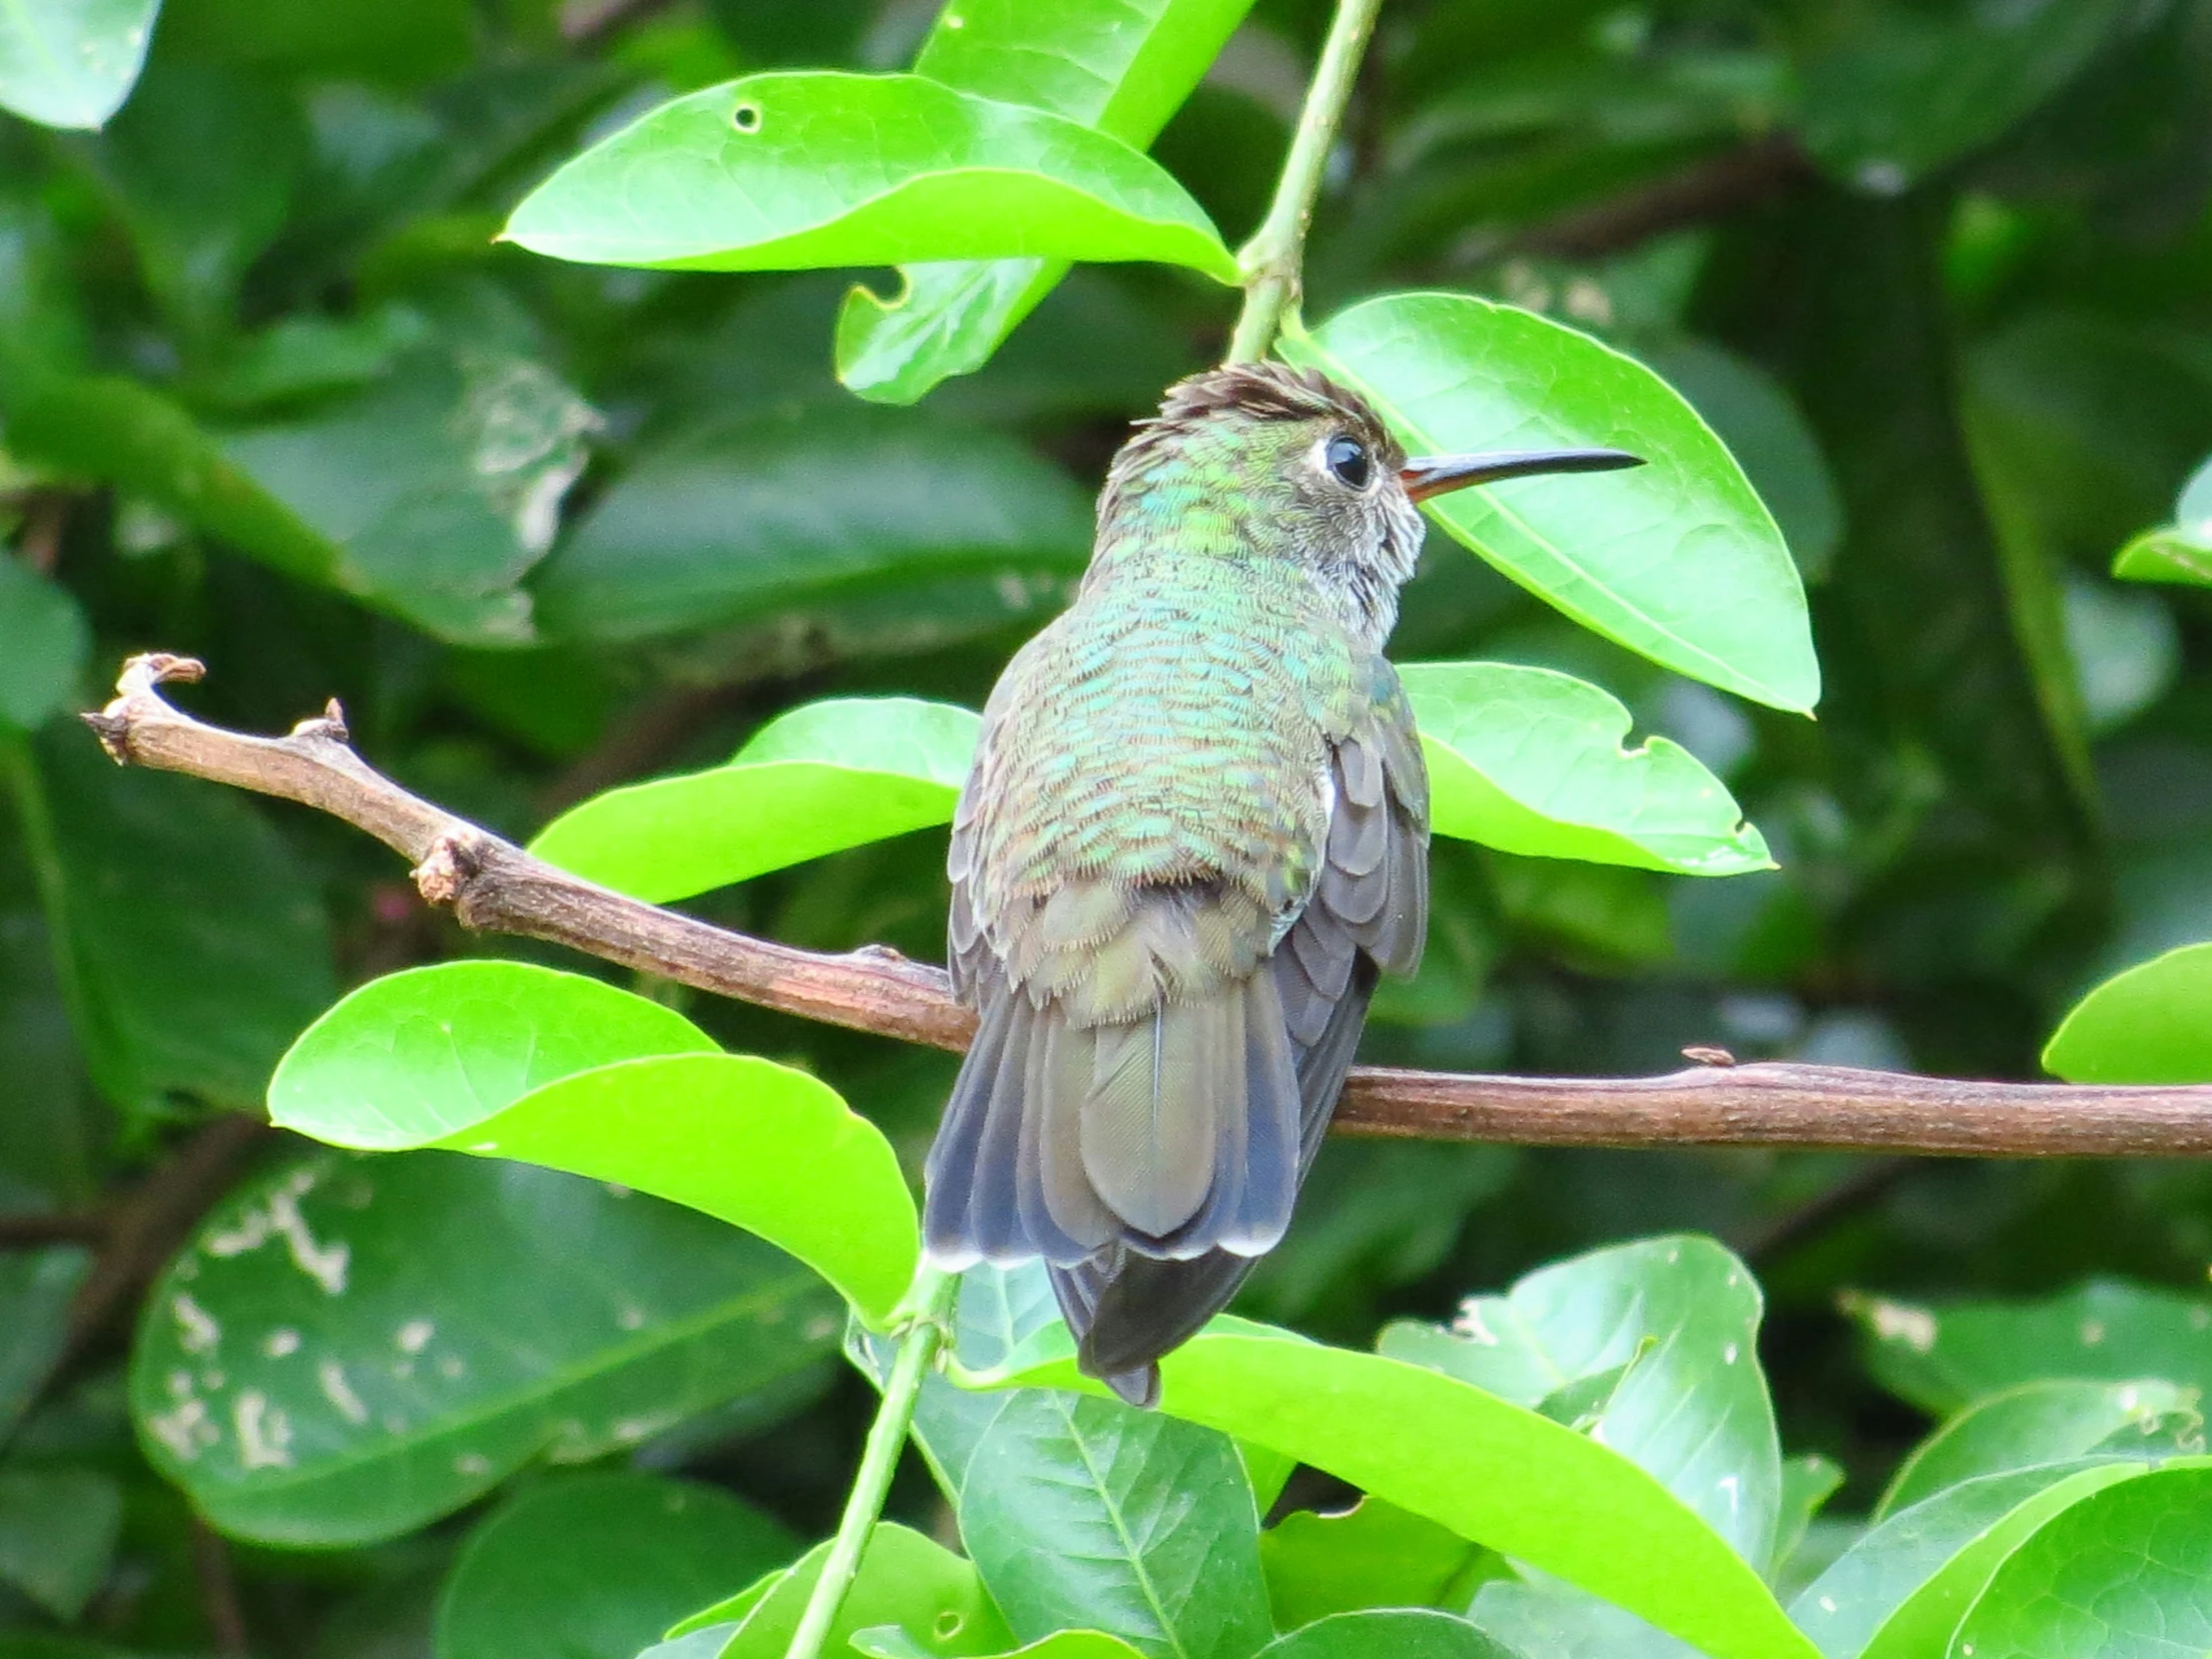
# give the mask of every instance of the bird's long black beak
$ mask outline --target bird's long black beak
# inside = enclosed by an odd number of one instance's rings
[[[1460,455],[1415,457],[1407,460],[1398,476],[1408,496],[1416,502],[1466,487],[1537,474],[1618,470],[1646,464],[1641,457],[1615,449],[1592,448],[1539,451],[1505,451]]]

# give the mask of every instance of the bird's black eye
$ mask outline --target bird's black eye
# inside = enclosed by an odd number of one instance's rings
[[[1325,452],[1327,465],[1339,481],[1351,489],[1362,490],[1367,486],[1371,473],[1369,452],[1365,444],[1356,438],[1346,435],[1339,435],[1330,439]]]

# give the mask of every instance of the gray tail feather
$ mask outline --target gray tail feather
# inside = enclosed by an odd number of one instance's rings
[[[1050,1269],[1052,1289],[1077,1344],[1079,1369],[1104,1382],[1127,1403],[1145,1408],[1157,1404],[1160,1383],[1157,1361],[1193,1336],[1230,1303],[1259,1259],[1218,1250],[1185,1260],[1156,1259],[1117,1245],[1077,1265]],[[1322,1033],[1295,1053],[1302,1101],[1300,1181],[1319,1149],[1354,1056],[1378,976],[1374,963],[1362,954]]]

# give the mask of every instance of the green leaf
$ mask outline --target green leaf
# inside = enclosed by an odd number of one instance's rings
[[[1786,1457],[1782,1463],[1782,1481],[1775,1549],[1769,1578],[1779,1582],[1785,1569],[1804,1543],[1819,1512],[1845,1481],[1845,1471],[1833,1461],[1817,1452]]]
[[[1624,448],[1647,459],[1645,467],[1597,476],[1525,479],[1438,497],[1430,512],[1454,537],[1573,619],[1675,671],[1784,710],[1809,711],[1821,692],[1803,588],[1775,522],[1733,458],[1688,403],[1643,365],[1583,334],[1525,311],[1460,294],[1403,292],[1358,304],[1285,349],[1366,391],[1408,447],[1421,452],[1597,445]]]
[[[115,1478],[90,1468],[0,1468],[0,1581],[15,1586],[54,1617],[68,1624],[75,1621],[109,1572],[123,1520],[123,1494]]]
[[[70,1245],[0,1254],[0,1442],[5,1440],[62,1356],[67,1341],[69,1309],[93,1262],[90,1251]]]
[[[891,1625],[931,1659],[955,1659],[1001,1652],[1014,1643],[972,1564],[925,1537],[895,1523],[878,1522],[869,1536],[856,1577],[833,1623],[824,1651],[841,1653],[854,1632]],[[783,1659],[831,1545],[825,1541],[775,1580],[689,1617],[670,1630],[675,1639],[735,1617],[742,1620],[720,1649],[719,1659]]]
[[[1436,833],[1479,841],[1502,850],[1707,875],[1725,875],[1775,867],[1760,833],[1747,823],[1725,786],[1688,752],[1666,738],[1654,737],[1632,751],[1622,746],[1632,724],[1628,709],[1597,686],[1548,669],[1493,663],[1413,664],[1399,671],[1424,741],[1430,774],[1432,828]]]
[[[598,1472],[550,1481],[516,1497],[472,1531],[447,1574],[438,1598],[433,1635],[435,1659],[622,1659],[655,1642],[671,1622],[727,1586],[788,1562],[798,1543],[780,1523],[717,1487],[634,1472]]]
[[[313,882],[288,843],[235,792],[178,776],[117,768],[79,729],[51,726],[27,743],[0,742],[0,772],[15,792],[77,1037],[94,1078],[108,1098],[134,1114],[159,1115],[179,1093],[243,1109],[254,1107],[285,1046],[336,994],[327,921]]]
[[[2115,557],[2111,573],[2118,578],[2146,582],[2167,582],[2212,587],[2212,545],[2199,534],[2187,533],[2175,526],[2148,530],[2127,543]]]
[[[961,93],[918,76],[789,72],[752,76],[666,103],[569,163],[517,207],[504,235],[532,252],[585,263],[727,271],[884,265],[918,261],[1048,257],[1076,261],[1155,261],[1189,266],[1233,284],[1238,267],[1205,215],[1172,178],[1135,149],[1065,118]]]
[[[674,1010],[594,978],[521,962],[475,958],[390,973],[351,992],[299,1036],[270,1081],[269,1098],[273,1121],[367,1151],[419,1146],[424,1135],[465,1129],[550,1082],[614,1062],[663,1055],[720,1052],[713,1040]]]
[[[2212,943],[2185,946],[2128,969],[2092,989],[2066,1016],[2042,1052],[2044,1069],[2071,1082],[2095,1084],[2187,1084],[2212,1082]]]
[[[969,1460],[958,1503],[962,1542],[1017,1639],[1031,1642],[1062,1628],[1098,1629],[1121,1638],[1156,1659],[1247,1659],[1272,1633],[1258,1546],[1258,1513],[1244,1469],[1227,1435],[1159,1412],[1137,1410],[1117,1401],[1034,1389],[1013,1396],[981,1436]]]
[[[675,1201],[767,1238],[828,1278],[871,1324],[880,1324],[910,1283],[919,1249],[915,1207],[889,1142],[818,1078],[758,1057],[694,1051],[707,1040],[680,1017],[588,980],[510,964],[477,963],[394,976],[356,992],[318,1021],[286,1059],[270,1091],[273,1121],[335,1145],[376,1151],[439,1148],[563,1169]],[[645,1056],[554,1075],[558,1067],[624,1049]]]
[[[281,232],[311,143],[294,91],[269,78],[164,52],[156,56],[131,102],[95,147],[97,165],[136,248],[145,281],[190,351],[201,355],[235,328],[240,290],[249,268]]]
[[[1918,1659],[1947,1652],[1952,1630],[2000,1562],[2050,1518],[2103,1487],[2142,1474],[2145,1464],[2117,1461],[2057,1464],[1968,1480],[1892,1516],[1861,1538],[1792,1603],[1792,1615],[1818,1645],[1824,1659]]]
[[[1965,1479],[2085,1456],[2124,1428],[2154,1422],[2167,1414],[2191,1410],[2198,1390],[2157,1379],[2120,1382],[2059,1380],[2026,1383],[1982,1398],[1954,1416],[1918,1447],[1898,1471],[1874,1512],[1877,1521]]]
[[[1092,1630],[1062,1630],[992,1659],[1143,1659],[1138,1650],[1116,1637]],[[857,1631],[850,1640],[853,1648],[870,1659],[928,1659],[928,1652],[896,1626],[881,1626]]]
[[[600,425],[597,413],[545,367],[527,358],[496,351],[429,347],[403,356],[383,379],[356,396],[295,421],[248,428],[223,440],[229,456],[333,551],[332,584],[452,642],[513,645],[532,637],[530,599],[516,586],[553,544],[561,500],[587,460],[586,437]]]
[[[1252,0],[1070,0],[1046,9],[1007,0],[966,0],[941,12],[915,62],[916,73],[959,91],[1047,111],[1094,128],[1142,151],[1196,86],[1244,15]],[[920,264],[903,269],[901,292],[888,301],[859,286],[848,293],[835,325],[838,380],[864,398],[911,404],[946,377],[977,369],[1066,274],[1064,261],[1022,260]]]
[[[16,0],[0,12],[0,107],[52,127],[95,129],[101,126],[123,106],[141,70],[161,0]]]
[[[1689,400],[1737,459],[1778,523],[1802,577],[1813,584],[1825,579],[1845,530],[1839,490],[1814,432],[1789,392],[1763,369],[1747,359],[1704,340],[1687,339],[1653,353],[1650,365]]]
[[[546,633],[577,638],[622,641],[767,618],[805,606],[867,596],[899,607],[917,586],[970,576],[987,592],[1013,590],[999,607],[1014,616],[1030,615],[1036,603],[1024,586],[1043,582],[1055,597],[1088,560],[1092,530],[1089,502],[1065,475],[1002,433],[903,421],[856,409],[839,418],[752,418],[705,428],[647,457],[615,485],[545,566],[536,586]],[[989,603],[977,597],[962,608],[988,617]]]
[[[582,1462],[637,1443],[708,1408],[754,1396],[787,1397],[792,1381],[833,1351],[840,1311],[812,1274],[762,1243],[683,1209],[548,1171],[441,1156],[356,1157],[327,1152],[272,1170],[219,1207],[153,1290],[132,1360],[131,1403],[149,1458],[219,1526],[241,1537],[305,1548],[357,1544],[402,1534],[470,1502],[534,1458]]]
[[[609,791],[555,819],[530,845],[536,855],[585,878],[653,903],[674,901],[844,848],[949,822],[975,746],[980,720],[968,710],[903,698],[830,700],[791,711],[764,727],[726,767]]]
[[[1377,1607],[1464,1608],[1484,1576],[1505,1569],[1493,1554],[1435,1522],[1369,1495],[1348,1511],[1335,1515],[1296,1510],[1261,1535],[1261,1554],[1277,1628],[1296,1629],[1335,1614]]]
[[[218,537],[237,550],[294,578],[322,585],[338,584],[342,554],[229,456],[184,407],[154,389],[121,377],[60,377],[10,389],[7,439],[12,452],[65,474],[113,484]]]
[[[1655,1478],[1607,1445],[1443,1374],[1389,1358],[1322,1347],[1247,1322],[1225,1319],[1163,1361],[1163,1410],[1281,1452],[1506,1555],[1588,1589],[1721,1659],[1808,1659],[1811,1650],[1749,1563]],[[1049,1328],[1004,1368],[965,1379],[971,1385],[1097,1388],[1076,1372],[1064,1330]]]
[[[1952,1651],[1988,1659],[2155,1659],[2212,1649],[2212,1466],[2164,1468],[2090,1494],[2045,1525],[2004,1562],[1956,1631]]]
[[[1868,1340],[1872,1367],[1883,1385],[1928,1412],[1947,1415],[1982,1397],[2028,1382],[2054,1379],[2098,1380],[2123,1382],[2156,1377],[2203,1391],[2212,1388],[2212,1303],[2153,1287],[2101,1279],[2043,1302],[1975,1303],[1936,1309],[1854,1294],[1842,1304]]]
[[[1042,1261],[1032,1261],[1006,1270],[982,1263],[963,1273],[955,1307],[953,1352],[961,1365],[978,1372],[1000,1366],[1019,1346],[1060,1317]],[[974,1391],[954,1385],[944,1375],[933,1373],[924,1380],[913,1420],[912,1436],[934,1473],[948,1503],[958,1506],[973,1452],[990,1426],[1013,1402],[1028,1397],[1022,1390]],[[890,1343],[860,1330],[848,1334],[847,1357],[881,1387],[894,1359]]]
[[[1773,1555],[1781,1492],[1780,1457],[1772,1408],[1756,1354],[1763,1299],[1749,1270],[1709,1238],[1660,1238],[1602,1250],[1529,1274],[1504,1296],[1469,1297],[1448,1329],[1403,1322],[1386,1328],[1378,1345],[1382,1355],[1429,1367],[1532,1408],[1578,1380],[1598,1378],[1626,1366],[1626,1374],[1606,1389],[1591,1437],[1642,1467],[1763,1571]]]
[[[16,558],[0,555],[0,723],[31,730],[75,698],[91,643],[85,619],[72,594]]]
[[[1514,1651],[1462,1619],[1439,1612],[1408,1609],[1344,1612],[1291,1631],[1261,1650],[1266,1659],[1517,1659]]]
[[[2128,14],[2123,0],[2039,0],[2033,4],[2002,8],[1968,7],[1938,12],[1890,3],[1841,13],[1849,29],[1803,64],[1799,130],[1808,150],[1832,172],[1874,194],[1897,195],[1937,168],[1991,142],[2072,78]]]

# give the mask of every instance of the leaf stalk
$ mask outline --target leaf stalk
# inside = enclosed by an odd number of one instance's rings
[[[834,1539],[786,1654],[786,1659],[821,1659],[832,1627],[857,1574],[865,1547],[879,1517],[896,1464],[907,1437],[921,1384],[942,1348],[958,1284],[957,1276],[924,1265],[901,1306],[901,1329],[893,1362]]]
[[[1319,189],[1382,0],[1340,0],[1266,219],[1238,257],[1246,294],[1226,361],[1255,361],[1267,355],[1288,315],[1295,315],[1301,291],[1303,252]]]

